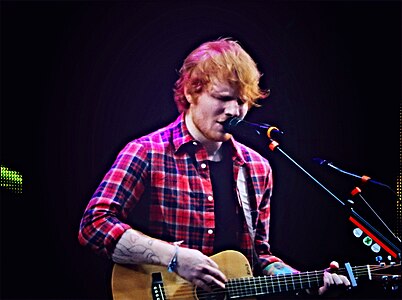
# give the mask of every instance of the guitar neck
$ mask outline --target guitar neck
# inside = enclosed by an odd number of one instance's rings
[[[250,277],[230,279],[228,283],[226,283],[226,287],[229,298],[233,299],[254,296],[295,291],[323,286],[323,271],[312,271],[310,272],[303,272],[295,274],[289,274],[265,276]]]
[[[289,292],[320,287],[323,285],[323,276],[324,270],[313,271],[291,274],[287,274],[264,276],[238,278],[230,279],[226,286],[227,292],[230,299],[232,299],[262,295]],[[352,268],[356,277],[370,275],[370,266],[364,266],[360,267],[356,267]],[[347,269],[340,268],[338,271],[339,274],[345,274]]]

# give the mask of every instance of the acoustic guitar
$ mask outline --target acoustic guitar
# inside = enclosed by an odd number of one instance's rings
[[[236,251],[228,250],[219,253],[210,257],[218,264],[220,269],[228,278],[225,289],[217,288],[209,292],[196,287],[175,273],[170,273],[164,267],[146,264],[140,265],[126,265],[114,264],[112,274],[112,293],[115,300],[125,300],[129,299],[138,300],[192,299],[207,300],[252,298],[261,295],[289,292],[322,286],[323,282],[323,272],[326,270],[303,272],[294,274],[263,276],[254,277],[248,260],[242,253]],[[340,268],[337,273],[347,275],[354,286],[355,281],[363,278],[385,280],[396,282],[401,280],[401,275],[383,274],[384,270],[393,271],[397,269],[400,274],[400,264],[393,265],[369,265]]]

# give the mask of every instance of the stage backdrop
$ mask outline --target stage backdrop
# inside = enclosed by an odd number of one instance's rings
[[[6,299],[105,299],[110,297],[110,262],[80,246],[77,237],[80,219],[89,199],[121,148],[131,140],[167,124],[178,116],[172,90],[183,59],[200,43],[221,37],[233,37],[253,56],[263,74],[260,85],[271,90],[271,96],[250,112],[246,119],[252,122],[263,122],[275,125],[285,132],[279,147],[344,203],[352,197],[348,194],[359,183],[354,178],[312,162],[315,157],[331,161],[336,166],[353,173],[370,176],[395,190],[400,167],[399,154],[401,59],[400,2],[396,1],[274,1],[86,1],[46,1],[42,2],[1,1],[1,165],[22,175],[22,193],[10,190],[5,183],[1,189],[1,298]],[[375,253],[352,233],[354,229],[342,204],[322,188],[280,152],[270,152],[265,144],[254,147],[270,160],[274,169],[275,186],[272,201],[272,231],[270,240],[273,252],[301,270],[324,269],[332,259],[353,264],[375,264]],[[397,198],[392,191],[383,186],[362,186],[362,195],[390,228],[397,232]],[[379,284],[362,285],[350,293],[350,297],[370,296],[382,299],[387,294]],[[374,223],[376,218],[365,211],[364,216]],[[390,236],[388,231],[375,223],[383,234]],[[363,211],[362,200],[355,204]]]

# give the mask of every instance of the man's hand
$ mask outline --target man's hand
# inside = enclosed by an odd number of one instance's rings
[[[335,272],[339,269],[339,265],[336,261],[332,261],[328,269],[324,273],[324,277],[323,279],[324,283],[322,287],[320,287],[316,293],[319,295],[323,295],[331,297],[336,297],[343,293],[346,289],[346,288],[350,286],[350,282],[346,276],[336,274]],[[315,293],[310,290],[308,292],[310,295]]]
[[[226,276],[219,270],[218,266],[212,259],[205,255],[200,252],[201,251],[185,248],[180,248],[177,255],[177,266],[176,273],[188,281],[192,283],[196,286],[201,288],[208,292],[212,291],[212,287],[215,286],[222,288],[225,288],[225,282],[227,282]]]

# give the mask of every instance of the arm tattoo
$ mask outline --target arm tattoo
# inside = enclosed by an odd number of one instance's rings
[[[117,244],[112,257],[114,262],[123,264],[126,263],[136,264],[141,263],[156,264],[160,264],[160,258],[157,256],[152,248],[154,240],[150,239],[145,239],[136,235],[131,234],[127,235],[123,235]]]

